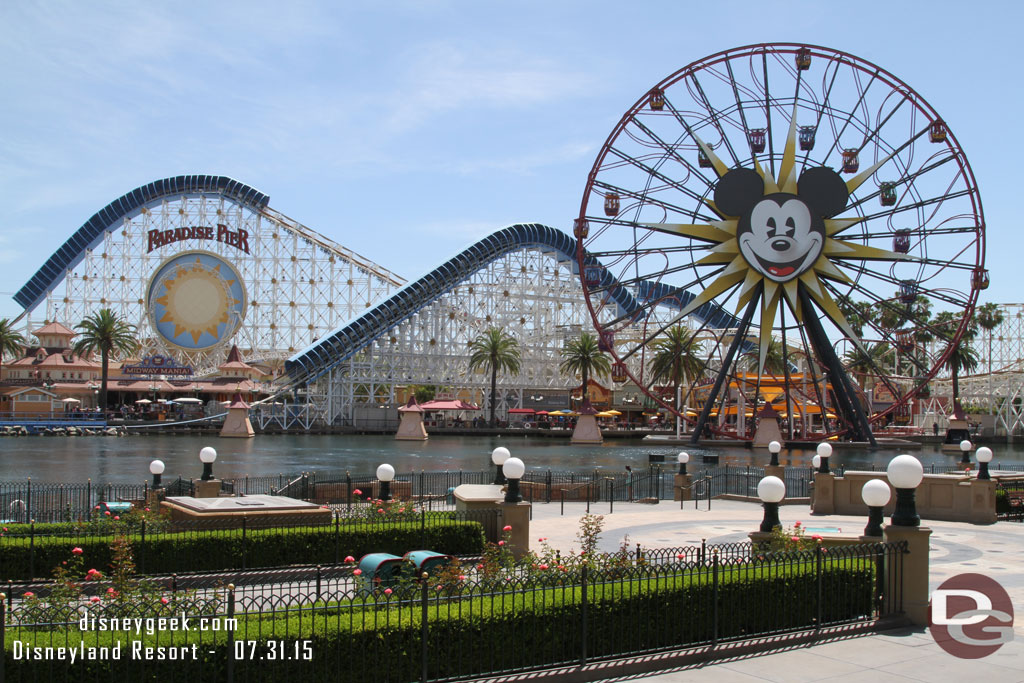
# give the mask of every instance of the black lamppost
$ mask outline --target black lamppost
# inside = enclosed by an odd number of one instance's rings
[[[970,441],[965,439],[960,442],[959,446],[961,450],[962,454],[960,463],[963,465],[970,465],[970,457],[969,455],[973,445]]]
[[[683,475],[687,475],[687,464],[690,458],[689,454],[685,452],[680,452],[677,457],[677,460],[679,464],[679,469],[678,474]]]
[[[525,466],[522,460],[514,457],[510,457],[504,463],[502,467],[503,472],[508,481],[508,485],[504,502],[509,503],[517,503],[522,501],[522,497],[520,491],[520,480],[525,472]]]
[[[776,467],[779,466],[779,462],[778,457],[782,446],[780,442],[772,440],[768,445],[768,448],[771,455],[770,466]]]
[[[891,493],[889,485],[883,479],[872,479],[864,484],[861,494],[864,502],[868,507],[869,511],[868,522],[864,530],[864,536],[873,537],[879,537],[883,536],[882,524],[883,520],[883,508],[890,501]]]
[[[817,455],[820,457],[820,466],[817,472],[829,474],[829,459],[833,450],[832,445],[826,442],[818,443],[816,450]]]
[[[493,484],[498,485],[502,485],[506,484],[506,479],[503,470],[503,466],[510,456],[510,452],[507,448],[501,447],[497,447],[492,452],[491,459],[496,467],[496,472]]]
[[[388,464],[381,464],[376,471],[377,478],[380,483],[380,489],[379,496],[382,501],[390,501],[392,498],[390,490],[390,484],[395,476],[395,471],[394,467]]]
[[[991,449],[983,446],[978,448],[976,452],[976,457],[979,464],[979,469],[977,477],[978,480],[989,480],[991,479],[988,467],[993,457],[993,453]]]
[[[200,452],[200,459],[203,464],[203,472],[201,478],[202,481],[208,481],[213,479],[213,464],[217,457],[217,453],[215,449],[211,447],[203,447]]]
[[[149,469],[153,477],[152,486],[153,489],[161,488],[161,476],[165,469],[165,465],[161,460],[157,459],[152,461],[150,464]]]
[[[895,509],[891,518],[892,525],[916,527],[920,525],[920,518],[916,511],[915,492],[916,488],[923,479],[923,468],[919,460],[911,455],[905,454],[894,457],[887,467],[887,474],[889,481],[896,490],[897,495]]]
[[[759,481],[757,488],[758,497],[763,501],[764,515],[759,531],[770,534],[776,526],[781,526],[778,514],[779,504],[785,496],[785,483],[776,476],[766,476]]]

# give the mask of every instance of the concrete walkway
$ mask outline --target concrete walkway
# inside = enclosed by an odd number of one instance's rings
[[[934,590],[948,577],[964,573],[982,573],[998,581],[1009,592],[1015,608],[1015,640],[992,655],[978,660],[959,659],[943,651],[925,629],[903,629],[879,634],[830,637],[816,643],[801,646],[781,645],[784,649],[734,657],[671,669],[652,674],[621,675],[633,666],[597,665],[581,678],[640,679],[669,683],[695,680],[718,681],[902,681],[915,680],[936,683],[977,678],[989,683],[1007,681],[1024,682],[1024,524],[1003,522],[988,526],[925,520],[922,525],[932,528],[930,586]],[[747,540],[746,534],[758,527],[763,513],[758,503],[713,500],[709,512],[705,502],[698,511],[690,501],[681,511],[679,504],[664,501],[655,505],[615,502],[614,512],[608,515],[608,504],[591,504],[591,513],[605,517],[600,546],[604,551],[616,551],[628,536],[629,547],[667,547],[735,542]],[[564,517],[557,503],[534,503],[531,530],[531,549],[539,549],[538,539],[563,552],[581,547],[577,536],[580,518],[585,512],[585,504],[566,503]],[[860,535],[866,523],[866,517],[810,515],[806,505],[781,506],[780,519],[786,528],[799,521],[812,531]],[[546,677],[542,674],[519,677],[533,679]]]

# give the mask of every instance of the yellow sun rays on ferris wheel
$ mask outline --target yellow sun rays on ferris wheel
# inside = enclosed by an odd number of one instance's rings
[[[164,283],[165,293],[155,300],[166,309],[158,323],[170,322],[174,325],[174,338],[187,332],[195,345],[204,332],[218,338],[219,326],[229,322],[229,310],[240,302],[231,295],[230,289],[236,280],[224,278],[220,271],[220,263],[208,269],[197,256],[193,265],[181,265]]]
[[[798,321],[803,322],[806,315],[815,315],[814,311],[804,311],[799,294],[801,287],[813,301],[857,347],[863,349],[861,341],[824,285],[823,280],[851,283],[851,278],[836,265],[845,260],[907,261],[916,257],[841,239],[841,233],[864,220],[861,216],[846,218],[836,217],[824,218],[824,234],[817,239],[820,243],[804,265],[793,270],[792,277],[775,277],[764,269],[744,246],[740,232],[741,217],[730,215],[719,208],[712,199],[704,199],[705,204],[723,219],[702,224],[641,223],[647,227],[666,233],[682,235],[714,245],[708,255],[697,261],[698,265],[725,266],[707,287],[676,315],[678,319],[738,287],[737,313],[756,296],[760,296],[759,373],[763,370],[779,303],[783,299]],[[795,104],[784,152],[777,179],[766,173],[754,155],[754,169],[763,183],[762,197],[774,196],[787,205],[785,195],[798,196],[798,177],[796,165],[797,127]],[[897,153],[895,151],[845,183],[847,193],[851,194]],[[721,180],[730,170],[704,141],[690,131]],[[767,220],[774,230],[776,216],[768,216]]]

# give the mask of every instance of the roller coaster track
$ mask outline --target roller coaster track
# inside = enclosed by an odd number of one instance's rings
[[[512,225],[496,232],[474,244],[420,278],[408,284],[386,300],[288,359],[285,364],[289,386],[297,386],[314,381],[353,356],[390,330],[457,286],[483,267],[513,251],[535,249],[551,254],[559,262],[570,264],[574,272],[578,272],[575,240],[563,232],[541,224],[530,223]],[[599,287],[606,292],[607,300],[617,305],[619,316],[626,316],[641,310],[642,306],[626,288],[618,284],[610,273],[594,257],[587,255],[583,261],[586,268],[593,266],[600,275]],[[694,298],[691,293],[658,284],[645,283],[639,290],[646,300],[661,299],[660,303],[681,308]],[[693,314],[713,327],[735,327],[739,321],[714,303],[707,303]]]

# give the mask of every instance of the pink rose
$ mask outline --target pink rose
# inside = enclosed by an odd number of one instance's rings
[[[477,570],[482,570],[484,569],[484,565],[481,563],[482,564],[478,564],[476,567]]]
[[[33,592],[29,591],[30,592],[25,592],[23,595],[24,598],[31,598],[35,596],[35,594]]]
[[[346,563],[350,563],[355,562],[355,560],[353,556],[349,555],[344,558],[344,562]]]
[[[104,515],[109,516],[111,515],[110,511],[106,511],[105,510]]]
[[[111,587],[107,589],[107,593],[112,596],[116,595],[116,590],[112,587]]]
[[[498,542],[498,546],[503,546],[505,544],[505,540],[504,542],[503,540]]]
[[[169,601],[166,597],[162,597],[160,601],[162,603],[160,604],[166,605],[170,602]]]
[[[684,559],[684,555],[682,554],[677,554],[676,557],[680,560]]]
[[[97,504],[94,508],[94,510],[99,510],[100,508],[99,504],[98,506]]]
[[[546,564],[542,564],[538,566],[540,570],[546,570],[550,567]]]
[[[91,602],[95,604],[100,602],[101,600],[101,598],[97,596],[93,596],[90,600]]]
[[[80,547],[74,547],[71,552],[76,555],[80,555],[84,552],[82,548]]]
[[[511,531],[512,529],[513,528],[509,525],[507,525],[503,527],[503,531]]]
[[[119,521],[120,519],[120,517],[119,516],[115,516],[112,518],[116,521]]]
[[[464,575],[459,575],[459,580],[461,581],[465,581],[467,577]]]
[[[801,527],[801,523],[802,522],[798,521],[794,523],[794,528],[798,528]]]
[[[144,508],[145,513],[146,512],[150,512],[150,508],[149,507],[145,507],[147,508]]]
[[[360,489],[356,489],[352,491],[353,495],[359,496],[362,495],[362,491]]]
[[[384,594],[387,595],[391,595],[393,592],[391,588],[387,588],[384,590]]]
[[[358,569],[358,568],[353,571],[353,575],[358,576],[362,574],[362,573],[361,569]]]
[[[821,536],[817,534],[813,534],[811,537],[812,539],[820,542],[822,539],[822,537]]]
[[[385,512],[383,508],[378,508],[377,512],[380,514],[384,514],[384,512]]]
[[[791,539],[792,542],[799,542],[800,540],[801,539],[797,536],[792,536]]]

